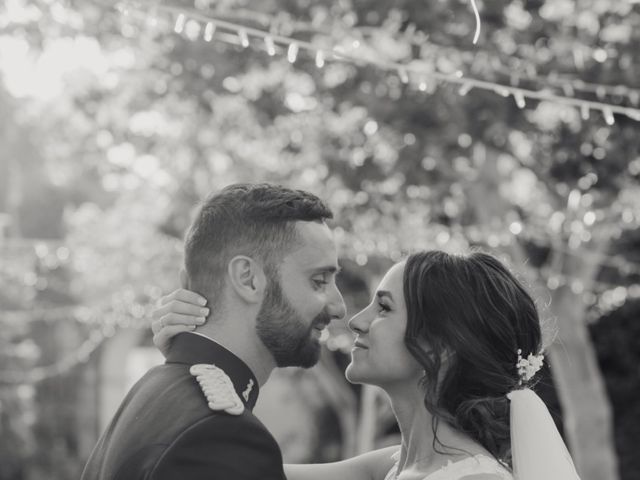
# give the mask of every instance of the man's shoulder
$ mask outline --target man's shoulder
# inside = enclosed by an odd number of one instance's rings
[[[229,437],[250,437],[254,436],[263,437],[265,441],[276,442],[271,433],[249,408],[244,408],[240,414],[231,414],[221,410],[215,410],[209,407],[207,398],[201,387],[190,373],[188,366],[167,364],[157,367],[148,372],[141,380],[142,384],[140,394],[136,395],[138,403],[147,404],[147,408],[153,405],[153,410],[163,417],[162,423],[168,421],[179,429],[172,434],[173,443],[192,435],[208,437],[211,442],[217,439],[222,441]],[[151,401],[156,394],[155,401]]]
[[[281,451],[276,441],[268,430],[249,409],[238,415],[232,415],[225,412],[211,412],[188,426],[167,445],[163,453],[156,463],[150,478],[161,480],[173,478],[178,475],[196,479],[201,478],[214,479],[221,478],[250,479],[261,478],[279,480],[284,480]]]

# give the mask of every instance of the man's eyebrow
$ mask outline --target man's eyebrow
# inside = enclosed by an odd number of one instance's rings
[[[333,273],[338,274],[342,271],[342,267],[340,266],[332,265],[328,265],[326,266],[318,267],[313,269],[314,274],[315,273]]]
[[[376,292],[376,296],[380,299],[383,297],[387,296],[391,301],[395,301],[394,300],[393,296],[390,291],[383,290],[379,290]]]

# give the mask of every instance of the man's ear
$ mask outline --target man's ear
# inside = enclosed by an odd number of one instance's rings
[[[189,285],[189,282],[186,270],[183,266],[179,271],[180,284],[181,288],[186,289],[188,289]]]
[[[230,281],[230,285],[239,296],[249,303],[258,303],[262,302],[267,282],[265,273],[261,265],[251,258],[243,255],[239,255],[232,258],[228,264],[228,273]]]

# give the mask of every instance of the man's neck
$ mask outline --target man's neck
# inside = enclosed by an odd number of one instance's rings
[[[212,325],[207,325],[197,328],[193,333],[204,337],[220,345],[242,360],[249,367],[261,386],[265,384],[276,365],[271,355],[258,338],[252,339],[251,336],[242,334],[237,327],[235,332],[224,328],[225,323],[221,323],[216,325],[214,329]],[[206,326],[210,327],[205,329]]]

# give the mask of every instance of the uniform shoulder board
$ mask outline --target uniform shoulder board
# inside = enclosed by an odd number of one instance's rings
[[[190,367],[190,372],[197,380],[207,400],[210,409],[216,411],[224,411],[232,415],[239,415],[243,413],[244,409],[244,404],[236,392],[233,383],[226,373],[221,369],[212,364],[196,364]]]

